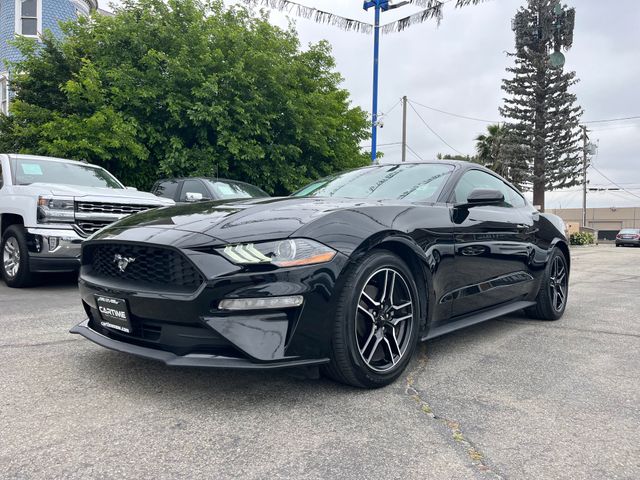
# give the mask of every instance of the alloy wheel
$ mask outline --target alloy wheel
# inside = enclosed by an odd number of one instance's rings
[[[408,283],[400,272],[391,268],[381,268],[372,274],[365,283],[358,299],[355,318],[356,342],[360,357],[369,368],[377,372],[385,372],[394,368],[404,356],[412,340],[412,336],[414,316],[414,302]]]
[[[17,240],[13,237],[9,237],[5,242],[3,252],[3,262],[4,268],[6,275],[12,278],[16,276],[18,272],[20,265],[20,249]]]
[[[568,281],[566,265],[562,257],[557,255],[552,261],[549,280],[549,286],[552,306],[556,312],[560,312],[564,307],[566,302]]]

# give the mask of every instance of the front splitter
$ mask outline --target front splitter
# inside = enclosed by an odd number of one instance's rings
[[[112,350],[162,362],[169,366],[229,369],[260,370],[300,367],[325,364],[330,362],[328,358],[314,359],[304,359],[284,360],[276,362],[262,363],[256,363],[246,359],[205,354],[190,354],[182,356],[165,351],[131,344],[112,339],[97,332],[89,327],[89,320],[87,319],[70,329],[70,333],[80,335],[101,346]]]

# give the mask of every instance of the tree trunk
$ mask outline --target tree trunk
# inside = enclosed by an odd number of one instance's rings
[[[538,62],[536,66],[536,84],[534,88],[536,101],[534,125],[534,132],[533,145],[534,149],[533,180],[533,204],[538,207],[541,212],[544,212],[545,204],[545,159],[546,155],[545,151],[546,141],[545,129],[546,125],[545,105],[546,87],[545,79],[546,77],[546,70],[545,65],[541,59],[546,55],[546,46],[544,42],[538,40],[537,47],[537,56]],[[538,17],[538,25],[543,25],[543,13],[540,2],[536,2],[537,13]]]
[[[545,206],[545,187],[544,180],[540,180],[536,178],[533,183],[533,205],[539,208],[540,212],[544,212]],[[534,170],[538,169],[534,165]]]

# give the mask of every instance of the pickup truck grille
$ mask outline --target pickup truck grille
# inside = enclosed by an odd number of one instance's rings
[[[103,221],[76,221],[75,225],[75,229],[77,233],[84,237],[87,237],[91,235],[113,222]]]
[[[181,253],[172,249],[153,246],[112,243],[98,243],[87,245],[83,248],[83,263],[91,268],[91,275],[98,278],[114,279],[127,281],[141,286],[145,286],[160,290],[167,291],[194,292],[205,280],[194,265]],[[118,267],[118,258],[125,258],[129,261],[123,271]]]
[[[76,211],[83,213],[109,214],[124,215],[128,215],[148,210],[152,208],[156,208],[158,206],[144,205],[130,205],[113,203],[91,202],[76,202]]]
[[[74,228],[80,236],[87,237],[106,226],[129,215],[149,210],[158,207],[157,205],[134,205],[100,202],[84,202],[80,201],[75,203],[76,220]]]

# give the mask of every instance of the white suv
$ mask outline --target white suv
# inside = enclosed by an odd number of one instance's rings
[[[34,273],[45,272],[73,271],[79,268],[80,245],[83,240],[102,228],[128,215],[153,208],[174,205],[173,201],[125,187],[116,178],[103,168],[78,161],[36,156],[0,154],[0,248],[2,263],[0,270],[7,285],[11,287],[23,287],[32,282]]]

